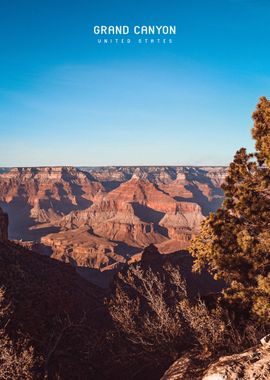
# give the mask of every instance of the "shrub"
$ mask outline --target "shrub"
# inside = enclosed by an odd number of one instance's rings
[[[12,310],[11,305],[6,301],[5,297],[5,293],[4,289],[0,288],[0,380],[15,380],[13,379],[29,380],[34,379],[33,374],[34,361],[33,348],[29,344],[26,339],[23,338],[19,339],[15,342],[10,339],[8,335],[6,330],[8,325]]]
[[[219,303],[210,309],[201,298],[190,300],[187,295],[185,282],[181,276],[179,268],[168,265],[160,272],[154,270],[150,268],[144,269],[138,264],[130,267],[125,274],[120,272],[116,285],[114,294],[108,302],[109,311],[121,338],[119,346],[125,347],[129,344],[133,357],[143,356],[141,360],[152,365],[156,362],[158,366],[163,363],[167,365],[177,358],[187,350],[193,349],[198,350],[206,357],[219,355],[225,353],[239,352],[244,348],[257,342],[258,336],[256,329],[251,323],[248,328],[244,326],[238,329],[228,311],[223,309]]]

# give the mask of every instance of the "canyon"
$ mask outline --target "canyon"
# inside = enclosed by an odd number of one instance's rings
[[[116,286],[121,286],[121,277],[125,272],[127,266],[115,276],[111,289],[104,291],[81,277],[73,266],[37,253],[9,239],[7,234],[9,221],[6,213],[0,208],[0,352],[0,378],[7,379],[77,379],[95,379],[99,380],[126,378],[134,378],[134,380],[153,379],[159,378],[168,366],[164,363],[149,367],[146,372],[138,347],[134,346],[130,349],[130,343],[120,338],[119,331],[112,322],[108,307],[108,300]],[[189,296],[206,295],[211,291],[218,292],[222,287],[204,270],[200,275],[191,272],[192,261],[191,256],[182,254],[161,255],[153,244],[143,250],[141,264],[142,271],[152,270],[156,273],[163,273],[169,261],[180,270],[186,281]]]
[[[226,167],[168,167],[149,166],[145,167],[44,167],[28,168],[3,168],[0,172],[0,206],[10,218],[9,235],[11,239],[28,248],[74,266],[82,270],[89,269],[92,274],[117,270],[123,264],[140,260],[143,249],[150,244],[155,244],[161,254],[169,254],[188,249],[192,237],[199,231],[200,223],[211,211],[215,211],[221,204],[223,199],[221,185],[226,175]]]
[[[115,337],[119,335],[112,324],[108,314],[106,298],[109,294],[80,277],[72,266],[39,254],[9,240],[8,233],[8,215],[0,209],[0,280],[1,364],[0,375],[8,373],[10,378],[35,379],[105,379],[132,378],[136,380],[153,379],[171,380],[175,379],[222,380],[258,379],[263,380],[269,378],[269,349],[270,335],[265,336],[257,346],[251,347],[243,352],[228,356],[201,358],[198,351],[192,349],[186,352],[165,371],[162,365],[152,365],[146,371],[140,358],[133,361],[127,354],[125,341],[120,340],[120,346]],[[200,275],[191,272],[192,260],[190,256],[180,252],[170,255],[162,255],[153,244],[143,250],[140,266],[143,271],[151,270],[160,275],[170,260],[172,266],[180,269],[181,274],[186,281],[188,296],[194,298],[199,294],[209,302],[221,289],[221,285],[217,282],[204,270]],[[120,286],[124,270],[120,274],[119,280],[116,275],[114,285]]]

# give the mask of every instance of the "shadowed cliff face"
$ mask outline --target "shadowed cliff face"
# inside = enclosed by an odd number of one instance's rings
[[[7,241],[8,239],[8,215],[2,211],[1,207],[0,210],[0,241]]]
[[[1,366],[8,364],[9,352],[6,343],[7,339],[12,342],[13,359],[20,357],[22,350],[27,349],[27,368],[31,368],[31,375],[20,378],[30,379],[60,379],[107,378],[102,372],[103,362],[102,355],[97,351],[96,346],[105,327],[110,325],[103,304],[104,295],[102,291],[80,277],[71,266],[65,264],[37,254],[9,241],[7,234],[7,216],[0,208],[0,296]],[[13,374],[9,374],[8,378],[19,378]],[[12,368],[20,365],[17,360]],[[17,373],[20,368],[16,368]]]
[[[105,379],[103,359],[101,349],[98,345],[105,327],[109,324],[103,304],[103,295],[101,291],[79,276],[72,267],[60,262],[27,250],[10,242],[0,242],[0,289],[5,289],[5,303],[10,304],[11,312],[8,318],[6,332],[13,342],[19,342],[16,347],[20,353],[20,338],[25,337],[29,346],[33,347],[34,351],[33,363],[35,368],[35,375],[28,379],[91,379]]]
[[[226,174],[226,168],[158,167],[115,167],[97,168],[46,167],[42,168],[15,168],[0,174],[0,206],[10,215],[10,239],[32,240],[36,251],[49,253],[53,257],[80,267],[105,270],[115,268],[118,264],[128,262],[133,255],[140,254],[145,247],[152,243],[156,245],[161,253],[170,253],[188,248],[190,240],[197,231],[202,220],[209,212],[215,210],[222,202],[221,184]]]
[[[12,238],[21,239],[32,239],[40,237],[40,233],[30,232],[30,228],[40,223],[54,223],[63,216],[74,210],[79,210],[84,209],[90,206],[94,197],[99,191],[103,191],[103,187],[99,182],[91,180],[90,175],[74,168],[50,167],[44,168],[15,168],[0,175],[0,201],[2,208],[10,214],[12,220],[10,233]]]

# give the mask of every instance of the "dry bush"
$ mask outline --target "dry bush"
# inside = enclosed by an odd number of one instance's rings
[[[167,289],[168,288],[166,280],[171,280],[175,271],[167,272],[167,279],[159,273],[155,273],[150,269],[143,271],[139,266],[135,266],[128,270],[126,274],[119,274],[119,280],[116,286],[114,297],[109,301],[109,310],[112,318],[118,327],[124,334],[127,340],[140,347],[144,352],[149,353],[159,352],[165,355],[175,357],[176,347],[183,343],[185,329],[184,322],[178,312],[176,303],[169,305],[166,299]],[[185,294],[185,284],[179,275],[178,278],[178,287],[175,286],[174,292],[175,298],[182,298]]]
[[[47,334],[43,334],[36,338],[24,329],[18,332],[14,326],[14,320],[18,319],[15,313],[15,309],[5,293],[5,290],[0,287],[0,380],[20,380],[57,379],[66,378],[68,371],[73,371],[70,376],[74,379],[74,373],[82,378],[97,378],[96,373],[99,370],[97,361],[100,360],[100,350],[105,348],[102,345],[102,339],[105,340],[105,333],[92,327],[87,319],[86,312],[82,315],[81,319],[75,321],[68,313],[56,314],[47,330]],[[35,346],[31,346],[30,341]]]
[[[198,299],[195,304],[191,304],[187,299],[179,304],[179,309],[187,323],[195,339],[196,343],[200,345],[205,353],[213,354],[232,353],[241,351],[244,348],[257,343],[259,339],[262,335],[255,324],[250,322],[248,324],[237,327],[233,319],[229,314],[227,310],[218,305],[214,309],[210,310],[202,300]]]
[[[179,268],[173,267],[169,264],[161,272],[155,272],[150,268],[144,271],[139,265],[130,267],[125,274],[119,274],[119,279],[116,284],[115,292],[109,303],[109,311],[112,318],[124,338],[139,348],[139,352],[145,352],[144,360],[148,354],[154,354],[155,360],[160,361],[173,360],[187,349],[199,348],[203,355],[216,355],[228,352],[237,352],[259,340],[255,326],[249,323],[240,331],[227,311],[218,305],[210,310],[200,298],[192,301],[187,297],[186,285],[181,276]]]
[[[15,380],[13,379],[29,380],[34,379],[33,375],[34,359],[33,352],[33,348],[28,344],[27,340],[23,338],[19,339],[14,343],[9,337],[6,330],[11,316],[12,309],[10,304],[6,301],[5,297],[5,293],[4,289],[0,288],[0,380]]]
[[[15,344],[12,342],[2,330],[0,330],[0,379],[5,380],[12,380],[16,379],[29,380],[34,379],[33,374],[33,366],[34,362],[33,355],[33,349],[27,345],[25,341],[22,340]]]

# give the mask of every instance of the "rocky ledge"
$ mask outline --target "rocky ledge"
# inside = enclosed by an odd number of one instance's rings
[[[270,334],[261,340],[261,344],[242,353],[229,356],[222,357],[216,362],[211,365],[202,380],[264,380],[270,379]]]
[[[161,380],[188,380],[186,379],[198,380],[266,380],[270,379],[270,334],[263,338],[258,346],[249,349],[242,353],[222,357],[213,363],[204,372],[202,368],[194,368],[195,361],[187,355],[185,355],[176,361],[165,373]],[[196,372],[198,376],[193,377]]]

